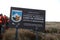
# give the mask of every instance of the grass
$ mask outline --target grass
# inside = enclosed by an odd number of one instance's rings
[[[39,32],[38,35],[38,39],[41,40],[60,40],[60,23],[51,23],[53,24],[49,23],[48,23],[44,33],[43,32]],[[18,36],[19,40],[36,40],[36,34],[32,29],[32,31],[25,29],[19,29],[19,31]],[[15,28],[11,28],[7,30],[6,31],[4,34],[3,40],[15,40],[15,33],[16,29]],[[56,26],[56,24],[57,24],[57,25]],[[49,27],[48,28],[48,26],[49,26]]]
[[[52,28],[52,29],[49,28],[50,29],[45,31],[45,33],[39,32],[38,35],[39,38],[38,38],[39,40],[60,40],[60,33],[54,31],[59,29],[54,29]],[[34,33],[33,31],[27,30],[26,29],[19,29],[18,38],[19,38],[19,40],[35,40],[36,38],[35,37],[36,37],[36,33]],[[6,33],[4,34],[4,40],[15,40],[15,28],[10,28],[9,30],[6,31]],[[54,30],[53,32],[52,30]],[[48,32],[48,31],[50,31]],[[47,31],[47,32],[46,32]],[[52,31],[52,32],[51,31]]]

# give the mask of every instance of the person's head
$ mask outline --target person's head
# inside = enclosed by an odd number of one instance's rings
[[[0,16],[3,16],[3,14],[0,14]]]

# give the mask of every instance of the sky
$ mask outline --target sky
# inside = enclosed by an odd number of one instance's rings
[[[28,8],[35,9],[46,10],[46,21],[53,21],[60,22],[60,0],[0,0],[0,13],[4,14],[2,15],[8,15],[6,16],[10,17],[10,7],[17,7]]]
[[[22,11],[18,10],[12,10],[12,15],[14,15],[17,16],[15,15],[22,16]]]

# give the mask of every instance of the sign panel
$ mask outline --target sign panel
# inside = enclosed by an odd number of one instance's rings
[[[37,31],[44,31],[45,30],[45,10],[29,9],[28,8],[16,8],[16,7],[11,7],[11,13],[10,13],[11,14],[10,17],[11,17],[11,21],[13,21],[10,23],[15,22],[16,23],[16,22],[19,22],[20,23],[20,20],[22,24],[21,25],[20,28],[24,28],[24,29],[32,29],[32,30],[35,30],[37,28],[38,30]],[[18,15],[18,18],[15,15]],[[14,17],[16,17],[14,18]],[[15,18],[17,18],[15,19]],[[17,13],[17,14],[16,14]],[[19,14],[20,13],[20,14]],[[21,20],[22,20],[22,21]]]
[[[37,31],[44,31],[45,29],[45,11],[43,10],[38,10],[30,9],[27,9],[23,10],[23,26],[24,28],[36,30],[37,27]]]
[[[13,22],[20,22],[22,19],[22,11],[18,10],[12,10],[11,18]]]

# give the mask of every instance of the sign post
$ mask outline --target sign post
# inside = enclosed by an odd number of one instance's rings
[[[36,27],[35,31],[36,35],[36,40],[38,40],[38,30],[37,32],[38,28],[39,27],[35,26]]]
[[[16,10],[12,9],[11,11],[10,20],[11,18],[11,22],[14,26],[15,24],[16,31],[16,35],[15,40],[19,40],[18,35],[18,28],[20,27],[17,27],[21,24],[22,20],[22,11],[20,10]]]
[[[18,23],[16,26],[16,36],[15,40],[19,40],[18,35]]]

